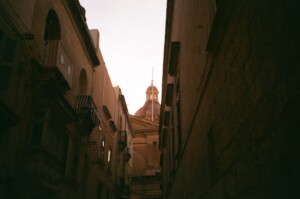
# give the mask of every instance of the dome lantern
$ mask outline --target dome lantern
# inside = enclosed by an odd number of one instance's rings
[[[157,88],[152,83],[151,86],[148,87],[146,91],[146,101],[142,107],[136,111],[135,116],[147,119],[154,121],[158,121],[159,120],[160,108],[160,104],[158,100],[158,94],[159,92]]]

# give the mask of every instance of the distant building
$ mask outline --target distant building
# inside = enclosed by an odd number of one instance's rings
[[[158,146],[158,124],[160,109],[160,105],[158,101],[158,89],[152,85],[147,88],[146,93],[146,101],[143,107],[142,107],[136,112],[134,116],[131,116],[131,122],[134,130],[133,147],[132,162],[133,160],[132,169],[132,188],[131,186],[132,193],[131,195],[132,199],[144,199],[148,198],[155,199],[161,199],[160,182],[160,152]]]

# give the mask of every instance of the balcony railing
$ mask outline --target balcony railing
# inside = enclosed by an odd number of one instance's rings
[[[123,150],[127,145],[127,132],[125,131],[119,131],[118,134],[118,146],[119,150]]]
[[[61,89],[64,91],[69,90],[72,83],[72,79],[73,65],[70,60],[60,41],[61,40],[45,40],[44,43],[41,60],[42,70],[41,69],[41,74],[44,79],[51,80],[52,80],[52,84],[56,84]]]
[[[96,126],[100,124],[100,120],[98,115],[96,111],[97,108],[93,101],[93,100],[91,96],[83,95],[77,97],[77,102],[75,110],[77,115],[79,125],[82,127],[83,133],[85,135],[87,135],[91,133],[92,129]]]

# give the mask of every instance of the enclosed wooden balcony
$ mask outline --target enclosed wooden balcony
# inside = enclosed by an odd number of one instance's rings
[[[45,40],[44,43],[41,60],[41,69],[39,73],[39,80],[45,83],[50,89],[54,89],[54,91],[58,91],[65,92],[71,88],[72,81],[73,65],[70,60],[60,40]]]
[[[77,101],[75,110],[77,115],[78,123],[82,129],[83,135],[89,135],[94,127],[100,124],[100,120],[98,115],[96,111],[97,109],[96,105],[95,105],[93,100],[91,96],[86,95],[82,95],[77,97]]]

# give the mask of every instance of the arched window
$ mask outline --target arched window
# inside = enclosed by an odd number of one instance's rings
[[[44,33],[44,39],[42,55],[42,62],[43,66],[56,66],[57,62],[57,58],[59,50],[59,44],[61,37],[60,25],[59,20],[55,11],[51,9],[48,13],[46,20],[45,28]]]
[[[46,23],[44,35],[44,40],[60,40],[61,38],[61,34],[60,25],[58,17],[56,13],[52,8],[48,13],[46,20]]]

